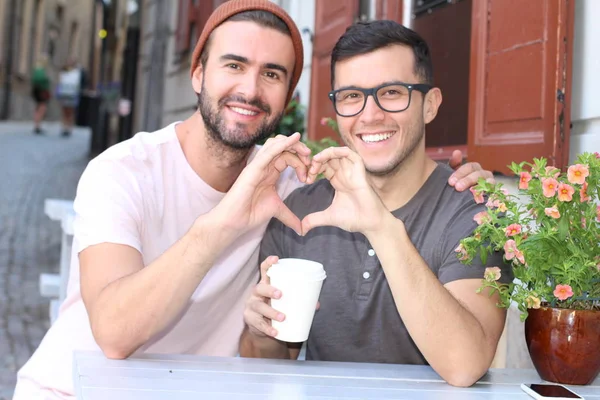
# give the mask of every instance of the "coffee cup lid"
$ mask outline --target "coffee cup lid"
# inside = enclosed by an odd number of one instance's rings
[[[326,274],[322,264],[314,261],[302,259],[290,258],[285,258],[279,260],[276,264],[272,265],[267,271],[267,275],[272,278],[281,278],[306,281],[316,281],[326,279]]]

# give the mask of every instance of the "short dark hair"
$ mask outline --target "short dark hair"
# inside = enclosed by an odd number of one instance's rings
[[[414,55],[414,73],[423,81],[418,83],[433,84],[433,70],[430,52],[427,43],[419,34],[395,21],[389,20],[376,20],[368,22],[358,22],[348,27],[345,33],[340,37],[332,51],[331,62],[331,85],[333,90],[335,79],[335,67],[337,62],[346,60],[356,56],[369,53],[391,45],[403,45],[412,48]]]
[[[274,29],[291,37],[292,35],[286,23],[281,18],[270,12],[262,10],[253,10],[249,11],[245,11],[234,15],[222,22],[224,23],[230,21],[248,21],[257,23],[261,26]],[[200,61],[203,68],[205,68],[208,57],[212,35],[212,32],[205,44],[200,56]]]

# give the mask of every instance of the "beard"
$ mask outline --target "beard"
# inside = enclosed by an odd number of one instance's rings
[[[208,93],[203,82],[201,91],[198,95],[198,108],[204,122],[209,137],[215,142],[222,144],[230,149],[241,150],[247,150],[269,137],[277,128],[283,116],[283,111],[268,120],[272,113],[270,106],[257,98],[252,99],[248,101],[244,97],[233,95],[222,98],[218,101],[217,106],[213,106],[214,102],[212,98]],[[248,125],[237,121],[234,128],[228,128],[223,116],[223,109],[228,102],[235,102],[250,105],[259,109],[265,113],[267,117],[263,120],[253,133],[249,132]]]

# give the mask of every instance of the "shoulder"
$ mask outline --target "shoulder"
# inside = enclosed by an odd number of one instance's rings
[[[160,163],[160,159],[164,153],[160,151],[162,146],[167,146],[177,140],[173,124],[155,132],[140,132],[131,138],[112,146],[90,161],[80,179],[79,188],[87,186],[106,187],[129,187],[138,186],[150,176],[154,164]]]

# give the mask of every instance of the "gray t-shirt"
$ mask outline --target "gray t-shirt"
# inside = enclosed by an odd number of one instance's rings
[[[367,362],[409,364],[428,364],[411,338],[398,312],[379,260],[363,234],[347,232],[335,227],[321,227],[313,229],[303,238],[273,218],[261,245],[260,261],[271,255],[309,259],[323,264],[327,274],[320,297],[321,308],[316,312],[307,343],[307,359],[329,361]],[[416,195],[403,208],[393,211],[393,215],[402,220],[415,247],[442,284],[461,279],[482,278],[485,267],[476,259],[471,266],[462,265],[455,252],[460,240],[470,235],[476,226],[472,216],[485,209],[484,204],[476,204],[470,191],[458,192],[446,183],[452,171],[446,165],[438,165]],[[285,200],[288,207],[301,219],[310,213],[325,210],[331,203],[335,192],[328,181],[324,179],[296,190]],[[511,282],[513,277],[499,252],[488,257],[487,266],[499,266],[502,270],[501,282]]]

